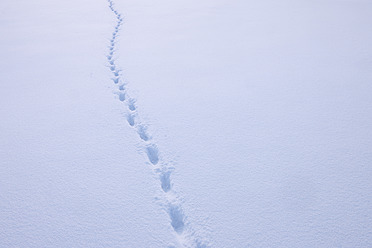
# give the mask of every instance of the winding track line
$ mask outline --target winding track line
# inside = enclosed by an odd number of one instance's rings
[[[108,54],[106,55],[110,71],[112,72],[114,84],[118,86],[118,99],[125,104],[127,111],[126,119],[130,126],[135,129],[140,138],[143,142],[143,146],[153,170],[159,177],[160,184],[163,194],[165,202],[164,209],[169,216],[171,225],[176,235],[179,242],[178,246],[185,247],[207,248],[209,245],[197,238],[195,233],[192,229],[187,221],[187,217],[182,208],[180,198],[172,188],[171,174],[173,169],[162,162],[159,156],[159,150],[156,144],[152,139],[151,135],[147,131],[146,125],[143,124],[138,121],[138,115],[136,107],[136,99],[130,97],[126,89],[126,85],[123,83],[121,71],[117,66],[114,58],[116,54],[115,47],[120,29],[123,23],[123,17],[114,7],[114,1],[108,0],[109,7],[116,17],[117,23],[111,36]],[[175,247],[171,245],[169,248]]]

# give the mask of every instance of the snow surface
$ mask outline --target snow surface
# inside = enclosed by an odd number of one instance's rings
[[[284,247],[372,247],[372,48],[372,2],[368,0],[264,0],[260,1],[242,0],[158,0],[103,0],[89,1],[3,0],[0,6],[0,247]]]

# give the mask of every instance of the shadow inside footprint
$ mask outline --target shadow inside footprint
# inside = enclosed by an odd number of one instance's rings
[[[149,159],[152,164],[155,165],[158,163],[159,159],[158,150],[156,146],[154,145],[150,145],[146,147],[146,152]]]
[[[172,204],[172,205],[169,206],[168,213],[170,217],[171,221],[171,224],[174,230],[179,234],[180,234],[183,232],[185,224],[184,223],[184,216],[181,208],[178,206]]]
[[[171,188],[170,177],[170,171],[165,171],[167,172],[163,172],[160,176],[161,186],[163,191],[165,192],[169,192]]]
[[[135,116],[131,113],[127,115],[127,120],[130,126],[134,126],[135,122],[134,117]]]
[[[115,78],[111,79],[113,80],[115,84],[118,84],[119,80],[119,78]]]
[[[120,94],[119,92],[119,100],[121,101],[125,101],[125,94],[121,92]]]
[[[142,125],[140,125],[139,124],[138,129],[137,131],[139,135],[142,140],[147,141],[149,140],[149,137],[147,133],[146,127]]]
[[[129,99],[128,106],[128,107],[131,111],[135,111],[136,107],[135,106],[135,100],[131,99]]]

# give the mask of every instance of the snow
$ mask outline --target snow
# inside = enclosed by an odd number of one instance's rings
[[[372,61],[371,2],[366,0],[280,1],[207,0],[151,1],[114,0],[110,10],[110,1],[69,0],[56,2],[41,0],[8,0],[0,2],[0,93],[0,247],[335,247],[372,247],[372,149],[372,98]]]

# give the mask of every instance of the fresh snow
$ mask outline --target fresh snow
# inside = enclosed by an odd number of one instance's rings
[[[193,247],[294,247],[372,247],[372,48],[372,2],[368,0],[281,0],[231,0],[178,1],[164,0],[81,0],[49,1],[5,0],[0,2],[0,247],[161,247],[170,248]]]

